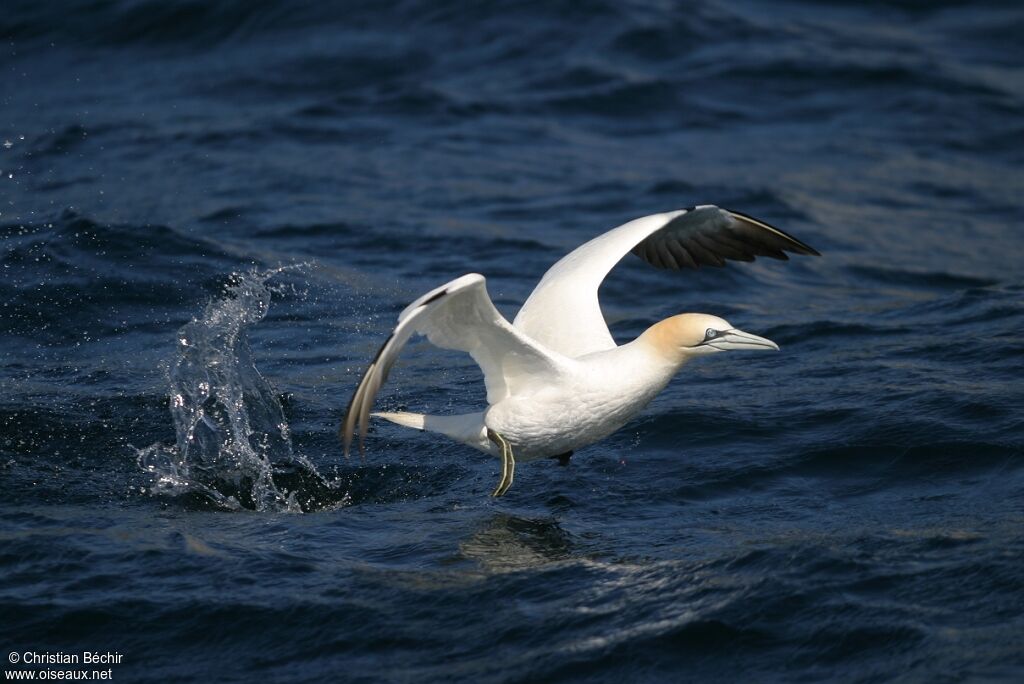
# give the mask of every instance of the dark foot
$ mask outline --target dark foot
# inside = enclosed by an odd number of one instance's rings
[[[549,458],[558,460],[560,466],[564,467],[569,465],[572,456],[574,452],[570,451],[565,453],[553,456]]]

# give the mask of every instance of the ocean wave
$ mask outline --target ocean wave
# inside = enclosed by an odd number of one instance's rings
[[[139,312],[151,319],[154,310],[165,310],[195,299],[197,291],[217,291],[224,283],[224,271],[241,261],[211,241],[184,235],[168,227],[104,225],[68,211],[50,223],[0,225],[3,241],[0,262],[6,276],[0,286],[0,295],[10,303],[0,310],[0,321],[11,333],[55,341],[66,341],[71,334],[80,338],[83,333],[107,334],[144,321],[136,320]]]
[[[319,3],[294,3],[260,0],[245,2],[237,0],[214,5],[196,0],[177,0],[173,2],[160,2],[156,0],[121,0],[117,2],[98,3],[87,0],[72,0],[59,8],[21,0],[12,0],[0,20],[0,35],[6,40],[27,40],[47,37],[72,39],[102,45],[125,45],[175,43],[192,46],[226,41],[263,32],[314,25],[323,19],[323,12],[315,11]],[[341,20],[345,14],[339,10],[335,15],[336,20]]]
[[[0,15],[6,62],[0,142],[0,388],[0,607],[10,647],[117,648],[127,655],[114,677],[134,681],[196,680],[197,673],[248,680],[516,681],[843,680],[1021,679],[1022,527],[1024,320],[1018,170],[1024,164],[1019,2],[662,3],[554,0],[352,2],[91,0],[51,3],[10,0]],[[375,420],[363,459],[343,460],[336,429],[358,379],[402,308],[422,292],[472,270],[485,273],[493,300],[510,318],[549,266],[575,246],[638,215],[709,202],[754,215],[813,244],[825,256],[665,274],[627,255],[600,289],[601,308],[622,343],[667,314],[704,310],[781,344],[779,354],[721,354],[689,364],[635,421],[561,465],[547,460],[523,464],[507,497],[490,499],[500,463],[450,441]],[[380,409],[453,413],[485,406],[485,388],[472,358],[417,342],[406,348],[379,400]],[[263,278],[295,260],[310,265]]]
[[[999,283],[997,279],[979,277],[971,275],[946,272],[924,272],[906,268],[889,268],[880,266],[863,264],[846,267],[852,274],[880,283],[888,285],[909,285],[923,288],[946,289],[959,289],[991,287]]]
[[[518,21],[525,15],[549,19],[575,17],[591,19],[614,12],[612,3],[596,3],[584,9],[567,2],[506,2],[484,8],[471,9],[458,2],[406,3],[386,10],[372,3],[358,2],[333,5],[309,1],[265,0],[230,0],[213,5],[199,0],[176,0],[172,3],[153,0],[123,0],[107,3],[73,0],[58,8],[25,0],[12,0],[0,21],[0,36],[6,40],[28,40],[46,37],[65,37],[104,46],[157,45],[206,46],[247,40],[264,35],[306,29],[329,27],[339,30],[376,25],[382,29],[395,20],[421,26]]]

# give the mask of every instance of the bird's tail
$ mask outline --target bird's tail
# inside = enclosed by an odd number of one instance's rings
[[[372,415],[389,421],[399,425],[420,430],[425,430],[425,414],[402,412],[374,412]]]
[[[448,416],[440,416],[401,412],[376,412],[372,415],[406,427],[443,434],[455,440],[489,453],[490,446],[486,433],[482,412]]]

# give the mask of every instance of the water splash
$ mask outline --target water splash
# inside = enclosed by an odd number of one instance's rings
[[[267,281],[294,266],[235,275],[223,298],[209,302],[202,315],[179,329],[177,356],[168,370],[171,410],[176,433],[176,445],[156,444],[138,451],[138,464],[154,478],[149,492],[160,495],[200,494],[222,508],[264,511],[302,511],[294,490],[288,492],[275,478],[275,474],[301,473],[300,480],[316,479],[322,487],[330,487],[306,458],[294,452],[287,420],[276,392],[255,366],[247,338],[247,330],[267,315],[273,290]]]

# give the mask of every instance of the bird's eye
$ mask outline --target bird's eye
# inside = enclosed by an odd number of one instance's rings
[[[718,332],[714,329],[710,328],[706,330],[706,339],[712,339],[717,336]]]

